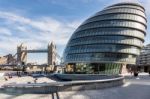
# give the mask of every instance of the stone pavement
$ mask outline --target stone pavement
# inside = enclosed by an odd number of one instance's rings
[[[29,76],[19,77],[16,76],[14,77],[10,79],[9,80],[7,76],[8,81],[4,81],[6,80],[4,78],[0,78],[0,86],[11,83],[24,84],[26,84],[30,82],[30,83],[34,83],[35,78]],[[45,77],[40,77],[39,79],[38,77],[37,83],[44,83],[44,82],[48,83],[53,82],[57,82],[55,81]],[[1,98],[0,97],[0,99],[1,99]]]
[[[142,73],[138,78],[129,75],[125,75],[125,84],[122,86],[111,88],[103,89],[99,90],[95,90],[79,91],[62,92],[58,92],[51,94],[16,94],[0,93],[0,99],[33,99],[150,99],[150,76]]]

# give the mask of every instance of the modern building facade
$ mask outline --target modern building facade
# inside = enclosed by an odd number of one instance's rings
[[[69,73],[91,73],[112,74],[116,74],[121,73],[122,68],[128,64],[135,64],[136,60],[136,56],[140,54],[140,51],[143,46],[144,40],[145,34],[146,36],[147,21],[144,7],[137,3],[119,3],[111,6],[105,7],[102,11],[98,12],[94,15],[86,20],[78,27],[69,40],[64,52],[64,62],[66,66],[66,72]]]
[[[144,47],[143,48],[140,54],[137,58],[136,63],[138,65],[144,65],[142,66],[146,65],[144,66],[149,65],[150,67],[150,44],[149,44]]]

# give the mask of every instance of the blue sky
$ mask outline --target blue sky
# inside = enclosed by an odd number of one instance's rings
[[[22,43],[26,43],[24,44],[28,46],[28,49],[45,49],[50,41],[54,41],[56,43],[58,52],[61,56],[63,51],[68,40],[72,34],[75,29],[86,19],[95,13],[101,10],[105,7],[112,4],[124,1],[132,1],[137,2],[137,0],[0,0],[0,56],[6,55],[6,54],[10,53],[15,54],[16,52],[16,46]],[[33,54],[28,57],[29,62],[35,60],[41,62],[46,62],[46,54],[42,55],[42,54],[35,55],[37,54]],[[148,7],[150,6],[150,0],[139,0],[139,2],[145,6],[147,14],[147,16],[150,16],[150,11]],[[148,17],[148,28],[145,45],[146,44],[150,43],[150,39],[149,41],[150,36],[149,32],[150,30],[149,23],[149,19],[150,17]],[[36,58],[39,57],[38,59]]]

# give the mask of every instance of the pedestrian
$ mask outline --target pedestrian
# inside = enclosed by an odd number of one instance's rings
[[[34,83],[37,83],[37,80],[39,79],[35,78],[34,81]]]
[[[9,80],[5,77],[5,79],[4,77],[5,81]]]

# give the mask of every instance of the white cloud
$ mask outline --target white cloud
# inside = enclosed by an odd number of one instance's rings
[[[6,28],[2,27],[0,27],[0,35],[4,35],[11,36],[12,34],[10,30]]]
[[[22,16],[14,13],[8,12],[4,12],[0,11],[0,19],[2,19],[6,21],[7,25],[7,27],[3,28],[0,27],[0,39],[3,42],[0,42],[0,46],[1,50],[5,50],[6,51],[1,51],[0,54],[7,54],[2,52],[8,52],[6,53],[12,52],[16,53],[16,49],[17,45],[23,42],[31,48],[33,49],[38,48],[42,48],[46,46],[47,46],[48,42],[53,41],[59,46],[65,45],[73,32],[81,22],[81,21],[76,20],[78,21],[69,22],[59,21],[53,18],[49,17],[44,17],[36,19],[34,19]],[[1,36],[3,34],[8,34],[5,36]],[[1,24],[3,24],[2,22]]]
[[[28,44],[28,48],[32,49],[39,48],[46,48],[47,44],[51,41],[53,41],[59,46],[65,45],[75,29],[81,24],[82,20],[75,20],[71,22],[63,21],[59,21],[53,18],[49,17],[41,17],[32,19],[32,18],[27,17],[14,13],[10,12],[6,12],[0,11],[0,20],[4,20],[6,25],[6,27],[0,26],[0,55],[4,55],[10,52],[11,53],[15,53],[17,45],[21,44],[23,41],[27,46]],[[149,8],[150,4],[150,0],[144,0],[140,1],[145,7],[148,14],[147,14],[149,17],[150,12]],[[107,0],[104,2],[108,1],[109,5],[113,3],[121,2],[126,1],[132,1],[130,0],[114,0],[110,1],[111,0]],[[93,1],[91,0],[82,0],[86,3],[87,2]],[[99,0],[101,2],[105,0]],[[131,0],[134,1],[138,1],[136,0]],[[1,24],[3,24],[3,22],[0,23]]]

